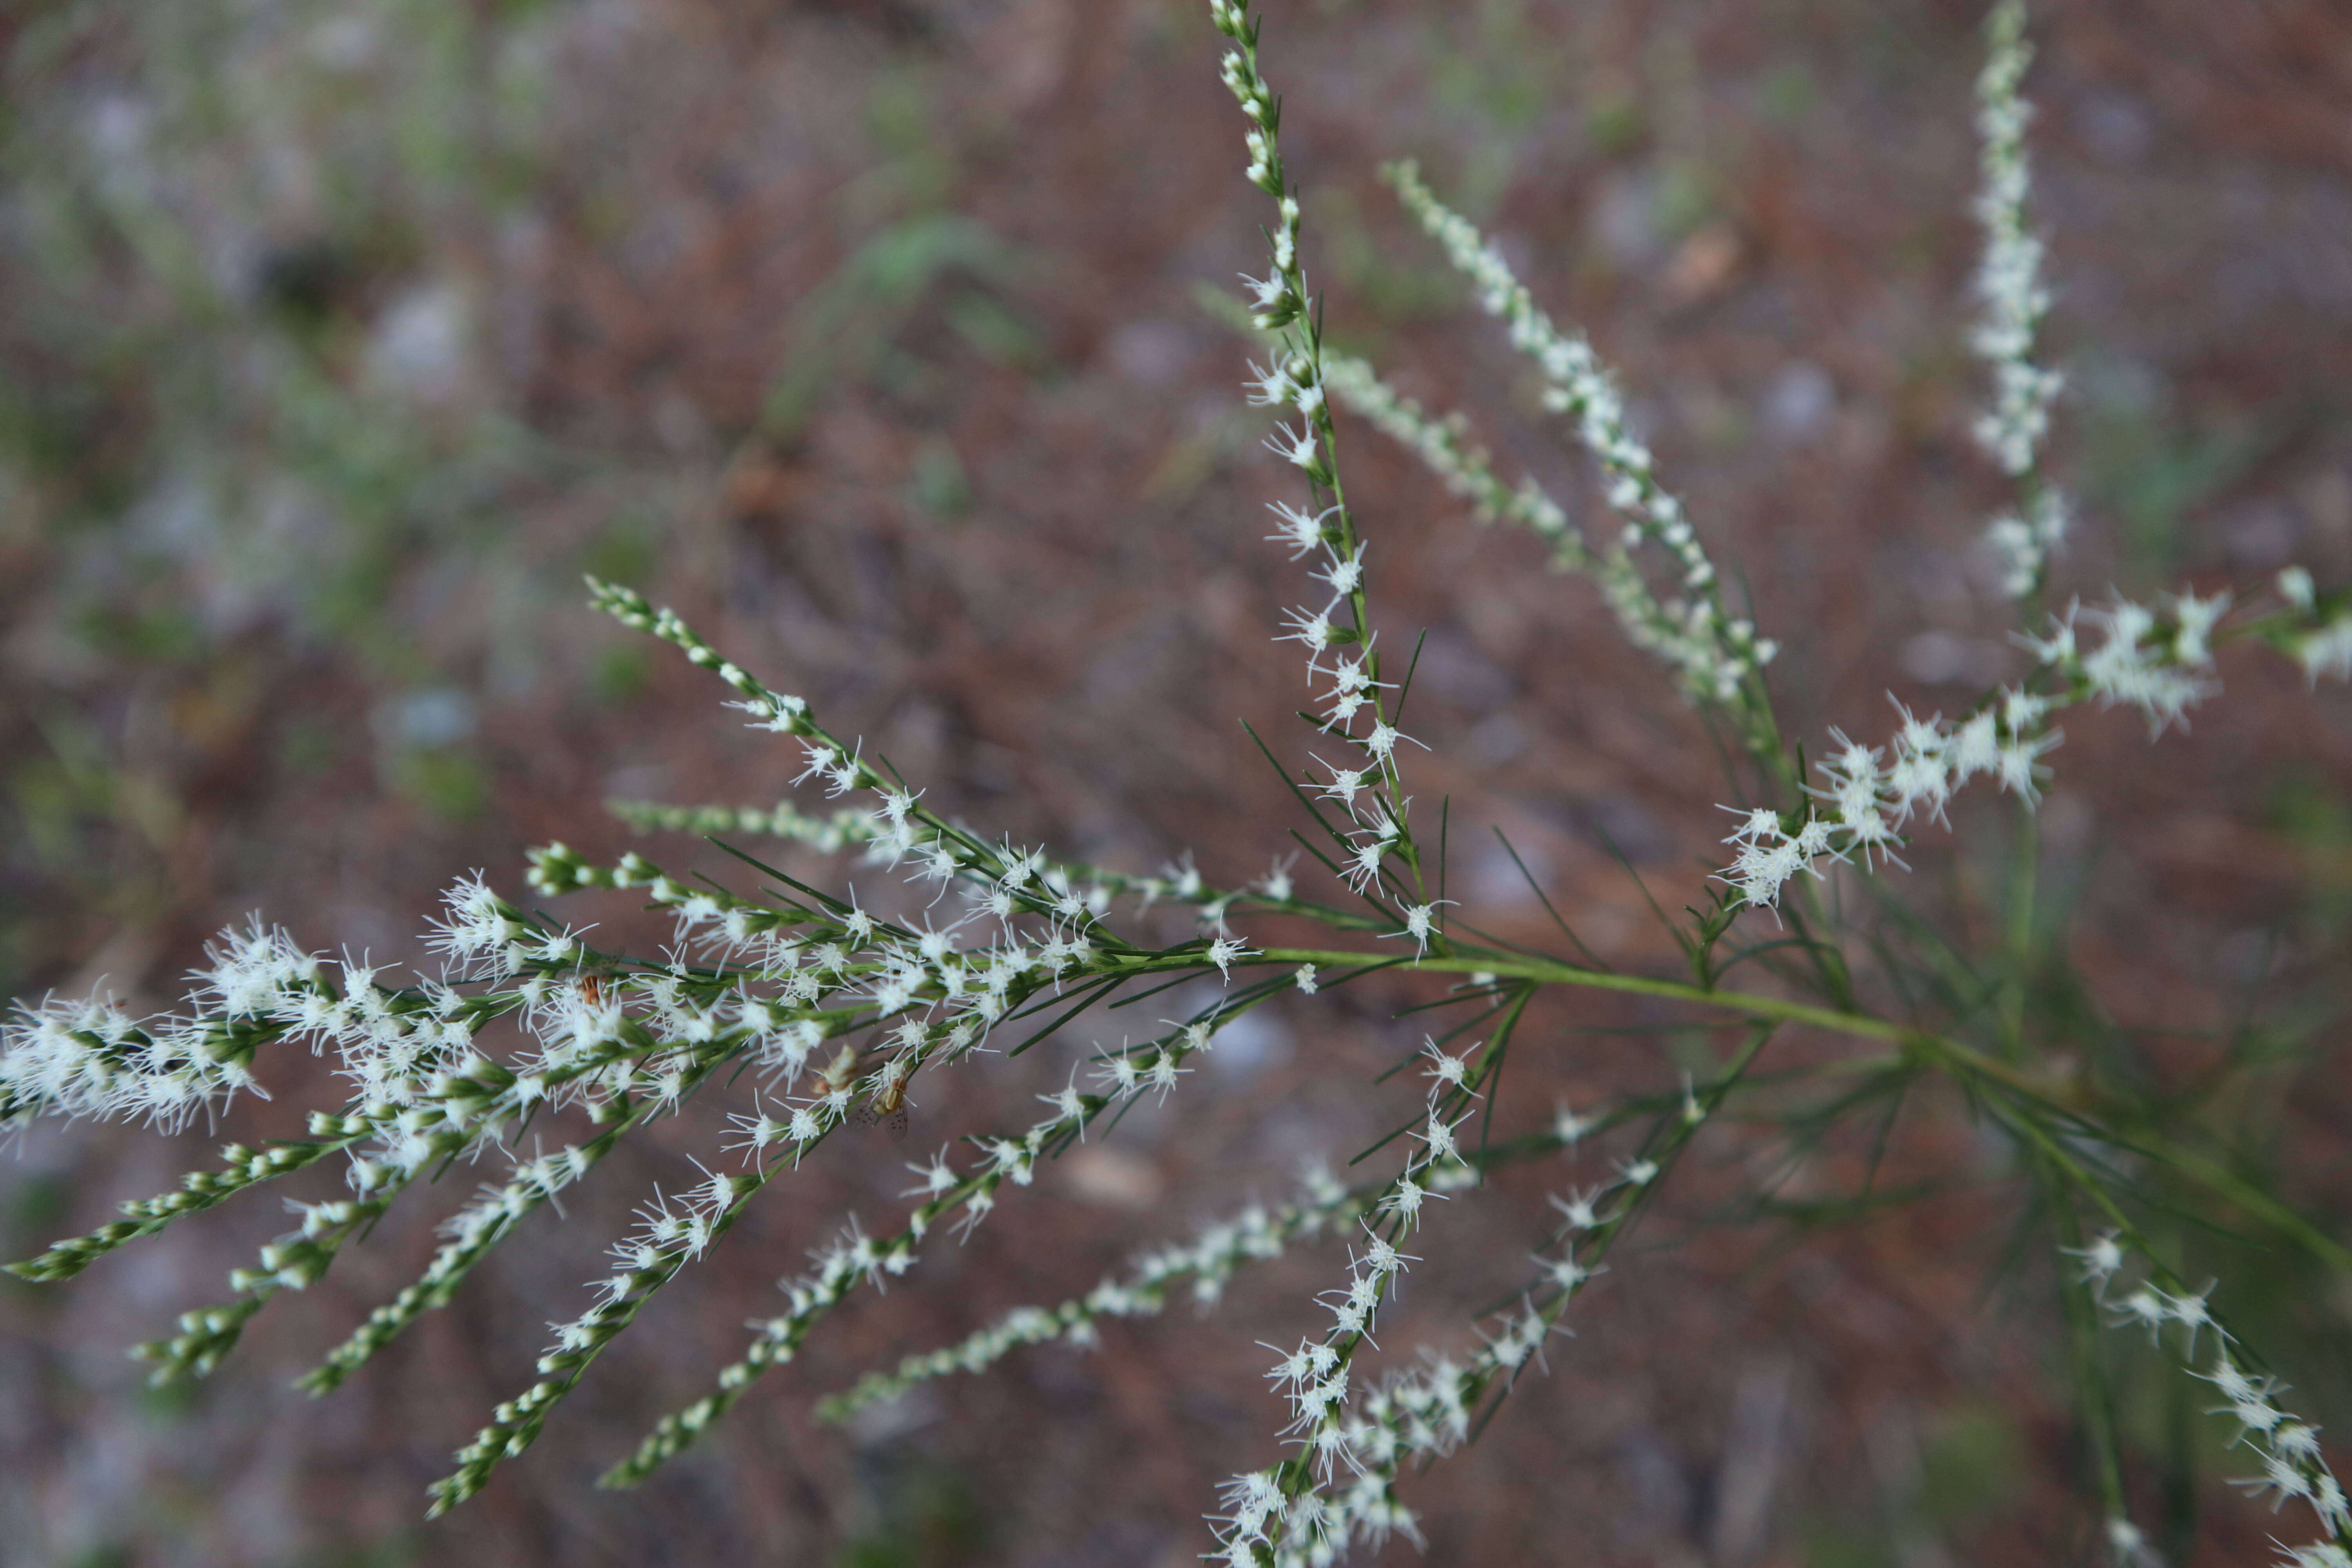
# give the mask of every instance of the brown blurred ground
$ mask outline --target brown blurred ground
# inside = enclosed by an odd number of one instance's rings
[[[100,975],[159,1005],[205,936],[260,906],[308,943],[412,955],[412,933],[454,871],[520,891],[520,850],[558,836],[595,852],[627,836],[601,816],[607,795],[766,803],[796,764],[743,732],[693,676],[572,605],[583,566],[628,576],[989,830],[1149,869],[1187,847],[1220,880],[1256,874],[1292,819],[1235,717],[1297,761],[1296,662],[1266,640],[1298,580],[1257,537],[1285,479],[1238,403],[1244,347],[1194,300],[1255,262],[1261,216],[1201,7],[1160,1],[26,11],[10,49],[4,751],[12,815],[1,895],[13,991],[86,988]],[[1346,1158],[1410,1102],[1366,1087],[1419,1037],[1404,982],[1281,1012],[885,1298],[846,1310],[700,1449],[641,1493],[600,1495],[594,1472],[730,1357],[775,1279],[856,1211],[870,1228],[896,1212],[899,1160],[976,1128],[1017,1125],[1084,1051],[1087,1030],[919,1096],[915,1141],[830,1148],[648,1313],[525,1458],[451,1520],[419,1523],[425,1484],[569,1314],[602,1247],[654,1183],[689,1178],[717,1113],[698,1111],[506,1247],[455,1306],[317,1405],[284,1384],[415,1268],[440,1206],[388,1225],[306,1298],[274,1304],[237,1360],[193,1394],[143,1395],[120,1349],[218,1291],[276,1223],[266,1201],[184,1225],[68,1286],[0,1294],[0,1562],[1181,1563],[1219,1477],[1267,1461],[1276,1408],[1254,1341],[1294,1337],[1336,1264],[1304,1254],[1240,1283],[1216,1315],[1113,1330],[1108,1354],[1034,1350],[845,1435],[814,1425],[810,1400],[905,1351],[1085,1289],[1139,1246],[1283,1187],[1310,1153]],[[1407,391],[1462,405],[1496,450],[1581,496],[1526,376],[1373,176],[1412,154],[1499,237],[1559,319],[1588,325],[1692,510],[1787,645],[1775,686],[1793,733],[1884,732],[1883,693],[1962,703],[2012,668],[1990,578],[1971,552],[1997,489],[1965,440],[1974,7],[1956,5],[1366,4],[1275,7],[1265,64],[1305,188],[1308,262],[1342,345],[1374,354]],[[1890,1218],[1734,1230],[1735,1194],[1770,1170],[1760,1134],[1729,1127],[1476,1447],[1411,1487],[1434,1563],[1906,1563],[2087,1561],[2039,1267],[1985,1285],[2008,1243],[1999,1152],[1950,1104],[1906,1105],[1886,1177],[1956,1190]],[[2352,13],[2254,2],[2048,7],[2035,214],[2053,243],[2053,336],[2073,389],[2057,437],[2087,512],[2061,582],[2092,596],[2255,580],[2291,558],[2327,584],[2352,571]],[[2069,723],[2044,826],[2079,933],[2071,948],[2096,1005],[2145,1031],[2214,1029],[2249,993],[2318,1046],[2229,1109],[2245,1140],[2274,1152],[2283,1191],[2340,1217],[2352,1193],[2338,1013],[2352,889],[2352,705],[2250,658],[2227,662],[2228,700],[2153,750],[2127,715]],[[1533,546],[1471,525],[1438,488],[1369,432],[1349,431],[1390,639],[1427,631],[1415,731],[1423,802],[1452,795],[1454,886],[1471,919],[1542,943],[1548,925],[1485,830],[1500,824],[1582,934],[1620,963],[1670,957],[1611,840],[1671,906],[1695,896],[1716,840],[1718,770],[1703,733],[1592,595],[1538,570]],[[1540,1229],[1541,1172],[1454,1202],[1383,1337],[1392,1354],[1462,1340]],[[5,1178],[13,1254],[163,1187],[205,1148],[131,1131],[45,1129]],[[1516,1131],[1556,1095],[1656,1088],[1707,1043],[1605,1031],[1663,1016],[1549,1004],[1496,1113]],[[2290,1274],[2270,1310],[2299,1356],[2298,1399],[2349,1421],[2344,1301]],[[1999,803],[1957,810],[1958,854],[1915,857],[1916,896],[1963,930],[1989,931]],[[223,1131],[281,1134],[328,1089],[324,1069],[287,1063]],[[2209,1478],[2200,1563],[2256,1561],[2271,1521]],[[2130,1408],[2149,1508],[2164,1465],[2162,1406]],[[2143,1040],[2148,1071],[2188,1079],[2210,1055],[2195,1039]],[[1783,1197],[1850,1189],[1864,1151],[1841,1147]],[[620,900],[565,909],[657,941]]]

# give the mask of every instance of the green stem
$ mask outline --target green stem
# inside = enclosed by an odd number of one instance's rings
[[[2126,1136],[2088,1119],[2074,1092],[1947,1037],[1868,1015],[1839,1011],[1753,993],[1710,989],[1684,983],[1582,969],[1556,962],[1508,955],[1455,953],[1423,957],[1412,967],[1433,973],[1475,973],[1672,1000],[1893,1044],[1952,1071],[2005,1089],[2037,1110],[2056,1112],[2103,1141],[2163,1163],[2288,1235],[2339,1273],[2352,1274],[2352,1252],[2279,1201],[2238,1176],[2220,1162],[2143,1131]],[[1356,967],[1374,955],[1341,951],[1279,948],[1254,955],[1253,963]],[[1152,961],[1138,968],[1169,967],[1167,961]]]
[[[2031,802],[2021,796],[2018,802],[2018,822],[2008,909],[2007,937],[2009,965],[1999,1008],[2003,1055],[2012,1064],[2024,1058],[2024,1020],[2033,949],[2039,849],[2038,820]]]

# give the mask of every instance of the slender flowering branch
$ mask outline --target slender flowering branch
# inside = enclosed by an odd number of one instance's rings
[[[1073,896],[1098,921],[1108,915],[1116,898],[1131,897],[1139,900],[1139,912],[1164,901],[1193,909],[1203,926],[1221,929],[1234,912],[1295,914],[1344,930],[1386,930],[1392,921],[1300,899],[1289,863],[1277,862],[1257,881],[1236,888],[1210,883],[1188,855],[1151,874],[1129,873],[1090,862],[1047,860],[1038,874],[1057,907]],[[756,835],[791,840],[827,853],[873,846],[888,837],[889,821],[882,813],[844,807],[824,817],[812,816],[783,802],[772,808],[716,805],[673,806],[644,802],[613,802],[608,808],[640,831],[688,832],[707,836]],[[588,868],[583,861],[566,886],[636,886],[636,874],[625,866]],[[539,856],[571,854],[561,845],[534,853]]]
[[[1993,372],[1994,402],[1974,426],[1978,441],[2015,486],[2015,504],[1989,523],[1985,537],[2000,569],[2003,591],[2022,608],[2036,605],[2046,583],[2051,558],[2063,542],[2070,523],[2070,502],[2044,471],[2041,459],[2051,409],[2063,378],[2032,361],[2036,334],[2051,301],[2041,274],[2045,247],[2028,229],[2024,209],[2032,175],[2024,136],[2033,110],[2020,90],[2033,53],[2025,37],[2024,0],[2000,0],[1987,17],[1988,58],[1978,81],[1980,184],[1975,210],[1986,237],[1975,287],[1983,310],[1969,340],[1974,350]]]
[[[1695,701],[1715,708],[1725,704],[1720,661],[1706,644],[1693,639],[1688,609],[1660,603],[1622,537],[1593,546],[1570,526],[1564,510],[1529,477],[1513,490],[1494,476],[1489,453],[1466,442],[1466,421],[1458,413],[1433,419],[1413,400],[1395,392],[1365,362],[1334,354],[1327,357],[1326,378],[1336,396],[1392,438],[1415,452],[1452,491],[1471,500],[1480,520],[1505,519],[1525,526],[1550,547],[1555,567],[1591,576],[1633,643],[1661,657],[1684,675],[1685,689]],[[1729,700],[1735,726],[1746,723],[1736,683]],[[1770,657],[1769,645],[1759,649],[1760,660]]]
[[[2066,1320],[2068,1364],[2091,1466],[2105,1516],[2104,1531],[2113,1568],[2159,1568],[2142,1531],[2130,1514],[2108,1368],[2099,1339],[2100,1296],[2090,1278],[2062,1268],[2058,1283],[2063,1315]],[[2088,1256],[2075,1205],[2049,1160],[2036,1157],[2032,1163],[2045,1192],[2054,1199],[2051,1207],[2062,1251],[2077,1257]]]
[[[912,858],[918,878],[943,883],[959,875],[991,885],[990,910],[1002,921],[1024,911],[1083,926],[1094,924],[1092,912],[1072,893],[1052,896],[1038,881],[1042,853],[994,845],[949,823],[920,804],[919,794],[866,762],[858,751],[819,725],[804,699],[773,690],[722,656],[671,610],[653,607],[641,594],[590,577],[591,601],[624,624],[675,644],[698,667],[709,669],[739,695],[735,706],[751,714],[751,727],[803,740],[806,764],[798,779],[820,778],[833,798],[855,790],[871,791],[887,827],[871,837],[870,846],[893,866]]]
[[[1412,740],[1391,722],[1381,660],[1369,621],[1367,552],[1339,478],[1336,432],[1328,392],[1319,310],[1307,285],[1299,248],[1300,208],[1296,191],[1286,180],[1280,146],[1281,103],[1259,71],[1258,42],[1263,22],[1252,16],[1249,0],[1210,0],[1211,21],[1231,45],[1223,58],[1222,74],[1249,122],[1247,177],[1277,204],[1266,279],[1251,281],[1255,327],[1279,335],[1271,370],[1253,366],[1252,404],[1296,410],[1301,427],[1282,425],[1266,444],[1302,471],[1309,491],[1307,510],[1278,503],[1276,541],[1289,545],[1295,557],[1314,553],[1329,598],[1322,608],[1288,611],[1290,630],[1281,640],[1299,642],[1307,650],[1309,684],[1328,680],[1321,729],[1354,751],[1354,767],[1332,770],[1336,778],[1371,779],[1381,805],[1354,843],[1349,886],[1375,901],[1392,895],[1398,907],[1426,905],[1420,851],[1411,827],[1398,748]],[[1389,888],[1381,868],[1391,857],[1402,865],[1407,885]]]
[[[1168,1093],[1188,1071],[1186,1058],[1212,1048],[1216,1032],[1279,987],[1271,985],[1221,1001],[1170,1034],[1142,1045],[1098,1054],[1097,1080],[1102,1093],[1080,1091],[1075,1082],[1047,1101],[1056,1112],[1018,1134],[971,1138],[983,1158],[959,1175],[942,1154],[918,1171],[922,1198],[896,1234],[876,1238],[852,1229],[815,1257],[815,1268],[783,1285],[790,1304],[788,1311],[754,1325],[754,1338],[740,1358],[719,1372],[715,1391],[678,1411],[664,1415],[630,1457],[606,1471],[599,1483],[608,1488],[633,1487],[689,1446],[730,1409],[762,1373],[791,1362],[817,1323],[864,1282],[874,1285],[906,1272],[940,1221],[961,1208],[959,1228],[965,1237],[994,1211],[1003,1184],[1031,1185],[1039,1163],[1070,1147],[1105,1110],[1149,1092]],[[799,1136],[794,1126],[761,1117],[744,1122],[744,1144],[756,1157],[771,1144]]]
[[[1404,205],[1476,288],[1482,309],[1505,322],[1513,346],[1534,360],[1549,384],[1545,406],[1576,419],[1580,437],[1603,470],[1605,500],[1622,522],[1622,553],[1601,552],[1595,573],[1634,640],[1675,664],[1694,700],[1721,705],[1736,716],[1742,740],[1756,758],[1777,774],[1783,768],[1782,749],[1761,673],[1779,647],[1724,605],[1717,570],[1678,500],[1660,484],[1650,448],[1631,430],[1620,394],[1586,339],[1559,331],[1500,254],[1467,220],[1439,204],[1409,160],[1383,170]],[[1646,544],[1661,548],[1674,564],[1681,595],[1660,600],[1631,564],[1630,551]]]
[[[2251,1449],[2260,1472],[2238,1483],[2257,1497],[2270,1496],[2274,1509],[2298,1499],[2309,1506],[2323,1534],[2321,1542],[2289,1550],[2286,1562],[2299,1564],[2336,1562],[2352,1548],[2352,1500],[2326,1461],[2316,1429],[2294,1415],[2280,1399],[2287,1387],[2247,1361],[2240,1342],[2208,1300],[2215,1287],[2193,1290],[2155,1258],[2137,1228],[2126,1226],[2102,1233],[2073,1254],[2082,1279],[2109,1312],[2112,1327],[2142,1330],[2181,1373],[2210,1384],[2223,1403],[2211,1413],[2229,1416],[2239,1427],[2235,1444]],[[2127,1262],[2136,1258],[2148,1277],[2135,1285],[2119,1283]]]
[[[1310,1167],[1297,1199],[1270,1210],[1257,1204],[1202,1229],[1192,1242],[1157,1248],[1141,1256],[1124,1280],[1106,1279],[1091,1292],[1048,1308],[1019,1307],[952,1345],[904,1357],[895,1372],[874,1372],[819,1405],[820,1416],[838,1423],[873,1404],[898,1398],[918,1384],[959,1373],[980,1373],[1016,1348],[1060,1339],[1087,1347],[1097,1344],[1102,1319],[1157,1316],[1171,1305],[1172,1287],[1189,1282],[1189,1297],[1204,1310],[1215,1304],[1228,1281],[1243,1266],[1281,1258],[1295,1239],[1328,1237],[1391,1194],[1385,1184],[1366,1183],[1342,1187],[1319,1166]],[[1562,1107],[1547,1131],[1488,1148],[1460,1150],[1461,1162],[1438,1173],[1437,1187],[1456,1188],[1504,1164],[1553,1157],[1661,1105],[1655,1097],[1635,1097],[1580,1116]]]
[[[1234,1273],[1245,1264],[1281,1258],[1293,1241],[1323,1236],[1363,1211],[1369,1189],[1343,1187],[1318,1167],[1309,1171],[1298,1198],[1272,1209],[1253,1204],[1233,1218],[1204,1227],[1192,1243],[1159,1248],[1140,1258],[1126,1280],[1105,1280],[1089,1293],[1050,1308],[1021,1307],[954,1345],[904,1358],[894,1373],[869,1372],[854,1387],[822,1402],[818,1414],[827,1421],[841,1422],[867,1405],[900,1397],[919,1384],[957,1373],[979,1373],[1019,1346],[1061,1339],[1083,1347],[1098,1344],[1101,1320],[1157,1315],[1168,1306],[1172,1288],[1184,1283],[1192,1299],[1204,1308],[1213,1303]]]
[[[604,1299],[558,1330],[557,1344],[538,1360],[541,1379],[519,1396],[498,1406],[490,1421],[457,1457],[458,1468],[429,1488],[430,1515],[436,1518],[478,1493],[499,1461],[519,1456],[536,1439],[552,1408],[572,1390],[601,1351],[632,1324],[647,1301],[737,1222],[751,1198],[790,1162],[781,1160],[741,1175],[718,1175],[682,1209],[659,1205],[646,1215],[643,1236],[614,1249],[621,1266],[604,1285]],[[829,1124],[839,1125],[837,1111]]]
[[[1454,494],[1470,501],[1479,521],[1507,520],[1525,527],[1551,547],[1563,569],[1591,570],[1596,563],[1562,508],[1529,476],[1515,489],[1505,485],[1493,472],[1491,453],[1469,441],[1467,418],[1458,413],[1433,418],[1418,403],[1390,387],[1367,361],[1333,353],[1324,356],[1325,383],[1341,402],[1400,444],[1415,452]]]
[[[1453,1452],[1472,1434],[1472,1414],[1489,1393],[1505,1392],[1538,1352],[1574,1299],[1600,1271],[1610,1248],[1649,1203],[1700,1126],[1744,1077],[1772,1031],[1755,1028],[1727,1072],[1702,1095],[1685,1089],[1635,1157],[1619,1163],[1614,1180],[1553,1200],[1564,1220],[1547,1249],[1535,1254],[1536,1278],[1466,1363],[1439,1356],[1374,1388],[1353,1413],[1335,1413],[1343,1394],[1347,1363],[1363,1335],[1302,1350],[1276,1370],[1294,1387],[1293,1403],[1313,1410],[1318,1394],[1330,1394],[1312,1430],[1310,1455],[1236,1477],[1225,1488],[1217,1560],[1263,1568],[1295,1568],[1336,1561],[1353,1545],[1379,1546],[1393,1531],[1415,1535],[1414,1521],[1394,1491],[1400,1470],[1410,1460],[1433,1461]],[[1360,1290],[1354,1288],[1334,1310],[1345,1317],[1360,1308]],[[1397,1205],[1401,1225],[1410,1225],[1412,1208]],[[1409,1175],[1391,1184],[1391,1194],[1404,1191]]]
[[[2032,680],[1989,693],[1956,724],[1936,715],[1921,720],[1896,704],[1903,722],[1889,747],[1871,748],[1832,731],[1836,750],[1817,766],[1823,781],[1797,812],[1731,808],[1741,821],[1727,841],[1738,846],[1738,858],[1719,874],[1747,907],[1771,907],[1788,882],[1802,871],[1820,876],[1822,861],[1892,857],[1913,823],[1943,818],[1949,797],[1971,780],[1984,774],[2030,804],[2038,799],[2046,769],[2041,759],[2061,740],[2047,720],[2063,709],[2090,701],[2137,708],[2148,719],[2152,736],[2186,721],[2187,710],[2219,689],[2210,674],[2219,643],[2252,637],[2291,641],[2295,635],[2270,617],[2220,631],[2229,595],[2200,598],[2192,592],[2165,597],[2155,608],[2126,600],[2087,613],[2075,606],[2051,621],[2042,636],[2021,639],[2038,665]],[[2097,626],[2097,642],[2086,647],[2077,627],[2085,616]]]
[[[2024,135],[2033,110],[2019,90],[2034,52],[2024,36],[2026,15],[2023,0],[2000,0],[1987,20],[1988,56],[1978,83],[1981,180],[1975,212],[1988,237],[1976,286],[1985,312],[1970,341],[1976,351],[1995,371],[1996,402],[1975,427],[1979,440],[2011,477],[2022,479],[2033,470],[2051,407],[2063,377],[2032,363],[2035,334],[2051,301],[2040,272],[2045,247],[2027,229],[2023,207],[2032,182]]]
[[[1379,1310],[1414,1259],[1400,1245],[1418,1227],[1437,1173],[1461,1164],[1456,1131],[1481,1091],[1498,1072],[1533,989],[1521,987],[1498,999],[1485,1017],[1496,1025],[1491,1037],[1457,1057],[1433,1040],[1425,1047],[1431,1065],[1424,1121],[1412,1135],[1402,1165],[1369,1206],[1372,1216],[1360,1225],[1360,1251],[1352,1249],[1346,1289],[1326,1292],[1321,1301],[1334,1321],[1319,1340],[1303,1340],[1268,1374],[1289,1401],[1293,1420],[1284,1430],[1304,1451],[1269,1471],[1238,1474],[1225,1489],[1230,1508],[1219,1531],[1223,1560],[1265,1565],[1281,1561],[1282,1534],[1268,1525],[1293,1519],[1316,1521],[1317,1545],[1347,1540],[1347,1531],[1328,1531],[1331,1515],[1323,1491],[1344,1459],[1351,1363],[1375,1327]]]

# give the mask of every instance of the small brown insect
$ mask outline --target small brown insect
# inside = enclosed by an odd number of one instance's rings
[[[884,1126],[893,1142],[903,1142],[908,1134],[910,1120],[906,1099],[907,1077],[896,1063],[883,1071],[881,1088],[863,1105],[851,1114],[860,1127]]]
[[[577,986],[578,992],[584,1002],[592,1007],[602,1005],[604,1000],[603,977],[593,973],[581,975]]]
[[[908,1134],[910,1119],[906,1103],[905,1084],[901,1081],[887,1085],[867,1101],[851,1112],[851,1120],[860,1127],[884,1126],[893,1142],[903,1142]]]

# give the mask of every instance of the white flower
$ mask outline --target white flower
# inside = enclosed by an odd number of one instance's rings
[[[1203,954],[1206,961],[1218,968],[1222,975],[1228,975],[1232,964],[1245,958],[1256,955],[1255,951],[1237,939],[1221,938],[1210,942]]]
[[[1364,547],[1359,544],[1351,554],[1343,559],[1335,558],[1312,575],[1328,584],[1335,595],[1343,596],[1355,593],[1362,584]]]
[[[1260,312],[1271,311],[1283,306],[1291,297],[1287,279],[1277,272],[1262,280],[1242,274],[1243,280],[1251,292],[1253,307]],[[1263,402],[1271,404],[1287,401],[1286,390],[1283,395],[1265,398]],[[1255,131],[1252,135],[1255,146],[1263,152],[1264,142]],[[1281,378],[1286,383],[1289,378],[1286,375]]]
[[[1331,645],[1335,631],[1326,614],[1319,611],[1311,612],[1302,609],[1285,611],[1286,622],[1292,629],[1274,640],[1280,641],[1298,641],[1315,653]]]
[[[1440,1163],[1460,1159],[1454,1130],[1463,1119],[1448,1123],[1433,1109],[1421,1136],[1427,1152],[1427,1161],[1432,1163]]]
[[[1276,426],[1277,435],[1266,438],[1265,446],[1297,467],[1312,471],[1319,466],[1321,460],[1317,434],[1312,425],[1308,423],[1295,434],[1286,424]]]
[[[445,896],[447,917],[430,921],[427,945],[440,954],[452,975],[497,977],[513,973],[514,956],[509,943],[526,934],[526,929],[510,918],[478,871],[455,883]]]
[[[1459,1089],[1466,1085],[1469,1061],[1477,1047],[1475,1044],[1458,1057],[1446,1052],[1433,1039],[1425,1038],[1423,1054],[1431,1060],[1430,1074],[1441,1084]]]
[[[1263,370],[1253,361],[1249,367],[1252,373],[1247,397],[1250,404],[1258,406],[1286,405],[1299,391],[1297,384],[1279,363],[1272,370]],[[1252,281],[1253,289],[1260,291],[1260,309],[1271,301],[1263,290],[1265,287]],[[1276,299],[1285,290],[1279,278],[1268,280]]]
[[[2106,1282],[2121,1268],[2124,1259],[2123,1250],[2117,1238],[2119,1233],[2109,1231],[2095,1237],[2084,1247],[2060,1249],[2081,1261],[2083,1281],[2103,1289]]]
[[[1381,932],[1381,937],[1408,936],[1415,941],[1417,955],[1426,953],[1431,938],[1435,932],[1435,910],[1442,904],[1450,904],[1455,900],[1435,900],[1409,907],[1404,910],[1405,925],[1402,931]]]
[[[1286,503],[1276,502],[1268,504],[1281,521],[1277,533],[1267,537],[1269,542],[1286,544],[1291,548],[1293,560],[1319,546],[1324,521],[1339,509],[1334,506],[1318,514],[1309,514]]]
[[[1329,784],[1322,786],[1320,798],[1339,800],[1353,818],[1355,796],[1368,786],[1369,770],[1349,770],[1334,768],[1328,763],[1323,763],[1334,774]]]
[[[1345,879],[1352,889],[1361,892],[1379,878],[1382,860],[1391,840],[1375,835],[1359,841],[1351,841],[1348,857],[1343,863]]]
[[[1360,742],[1371,755],[1387,762],[1400,740],[1411,741],[1417,745],[1423,743],[1404,735],[1393,726],[1382,720]]]

